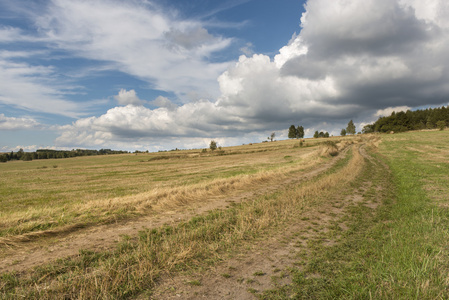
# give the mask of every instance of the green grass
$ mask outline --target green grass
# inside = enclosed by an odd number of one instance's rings
[[[447,208],[449,200],[446,196],[443,204],[441,198],[432,199],[425,187],[430,185],[435,189],[448,191],[449,136],[447,132],[429,132],[409,133],[391,136],[384,136],[378,156],[388,164],[390,172],[380,164],[369,163],[363,175],[354,183],[354,187],[372,181],[373,185],[364,194],[365,200],[373,200],[378,194],[382,199],[382,205],[375,211],[361,204],[352,206],[340,221],[348,226],[340,241],[330,248],[321,244],[322,239],[341,234],[336,227],[312,241],[309,245],[311,249],[305,269],[292,268],[293,284],[277,289],[266,291],[261,298],[266,299],[285,299],[291,297],[295,299],[447,299],[449,295],[449,246],[449,212]],[[383,186],[383,191],[375,190],[379,186]],[[426,147],[424,152],[417,151]]]
[[[102,252],[80,251],[79,255],[35,268],[23,273],[5,273],[0,276],[0,298],[11,299],[22,297],[31,299],[74,298],[95,298],[102,299],[131,298],[143,294],[150,295],[162,273],[172,274],[187,271],[192,274],[226,259],[227,254],[244,249],[248,244],[267,237],[296,219],[310,220],[300,213],[308,205],[332,200],[335,207],[343,207],[342,198],[356,194],[363,197],[362,201],[346,207],[344,212],[324,230],[316,230],[317,234],[307,237],[307,245],[298,252],[297,263],[288,268],[293,283],[266,291],[248,290],[263,299],[449,299],[449,210],[449,199],[443,195],[449,195],[449,131],[419,132],[382,136],[379,152],[372,152],[373,160],[365,159],[362,171],[348,181],[357,152],[350,152],[329,171],[310,181],[283,189],[222,210],[216,210],[175,225],[141,231],[138,236],[125,238],[115,250]],[[287,150],[279,150],[278,156],[266,156],[277,163],[286,163]],[[58,168],[38,169],[45,171],[63,170],[63,164],[58,161]],[[264,272],[256,269],[252,276],[264,276]],[[186,283],[194,286],[202,284],[198,279]],[[375,208],[368,205],[376,201],[379,205]],[[247,278],[248,283],[255,282],[255,278]],[[240,154],[213,158],[236,157]],[[236,278],[236,282],[243,282],[245,278]],[[231,276],[224,272],[223,280]],[[223,169],[223,177],[228,170]],[[333,243],[325,244],[330,239]]]

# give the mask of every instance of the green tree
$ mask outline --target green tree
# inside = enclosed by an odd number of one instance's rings
[[[441,131],[445,129],[446,125],[445,121],[437,121],[436,124],[437,128]]]
[[[313,137],[316,138],[320,137],[319,136],[319,132],[317,131],[316,130]]]
[[[324,135],[325,138],[329,138],[329,136],[330,136],[328,132],[325,132]]]
[[[373,133],[374,131],[374,125],[372,124],[367,124],[369,125],[365,125],[362,130],[362,133],[366,134],[369,133]]]
[[[32,156],[31,153],[27,152],[26,152],[22,155],[21,159],[24,161],[30,161],[32,160]]]
[[[297,137],[300,138],[304,138],[304,127],[302,126],[298,126],[296,131],[297,133]]]
[[[21,159],[24,154],[24,150],[21,148],[20,148],[16,155],[18,160],[22,160]]]
[[[346,129],[342,129],[340,134],[342,135],[340,136],[346,136]]]
[[[347,134],[352,134],[353,136],[356,132],[356,128],[353,122],[353,120],[350,120],[348,123],[346,130]]]
[[[209,147],[211,150],[212,151],[216,150],[217,148],[217,144],[213,139],[210,143]]]
[[[432,120],[430,116],[427,118],[426,125],[427,129],[431,129],[434,128],[434,123],[433,125]]]
[[[292,139],[297,137],[297,128],[296,130],[295,125],[291,125],[289,129],[288,135],[289,136],[287,137]]]
[[[270,137],[267,138],[271,140],[271,143],[275,137],[275,132],[272,132],[270,136]]]

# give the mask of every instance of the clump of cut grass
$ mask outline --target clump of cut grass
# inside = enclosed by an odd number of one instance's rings
[[[158,155],[160,156],[155,156],[148,159],[149,162],[153,161],[164,160],[177,159],[188,158],[188,156],[186,155]]]
[[[200,286],[202,285],[200,281],[198,280],[191,280],[193,281],[188,281],[187,284],[193,286]]]
[[[266,275],[266,273],[262,271],[257,271],[252,275],[257,276],[262,276]]]
[[[337,156],[338,154],[338,148],[337,144],[333,141],[328,141],[330,140],[323,142],[321,146],[321,150],[320,155],[323,156]]]

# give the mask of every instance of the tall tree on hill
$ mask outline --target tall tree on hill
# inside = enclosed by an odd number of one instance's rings
[[[340,134],[342,135],[340,136],[346,136],[346,129],[342,128],[344,129],[342,129]]]
[[[350,134],[354,135],[356,132],[356,128],[353,122],[353,120],[350,120],[348,123],[346,130],[347,133]]]
[[[296,130],[297,134],[297,138],[304,138],[304,127],[302,126],[298,126]]]
[[[296,130],[295,125],[291,125],[289,129],[288,135],[289,136],[287,137],[292,139],[297,137],[297,128]]]
[[[217,144],[213,139],[210,143],[209,147],[211,150],[212,151],[216,150],[217,148]]]

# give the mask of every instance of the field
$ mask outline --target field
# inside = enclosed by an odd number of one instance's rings
[[[210,299],[354,299],[447,299],[449,295],[448,195],[449,191],[449,130],[414,132],[390,135],[368,135],[323,139],[291,140],[230,147],[206,153],[196,150],[87,157],[53,160],[19,161],[0,164],[0,274],[0,298],[53,299],[123,299],[196,299],[202,297]]]
[[[30,162],[19,161],[0,165],[1,178],[0,185],[1,204],[0,221],[0,237],[9,237],[47,229],[82,227],[91,224],[114,222],[118,219],[124,219],[161,209],[165,211],[192,201],[200,201],[228,190],[255,187],[265,181],[281,177],[315,164],[317,158],[310,158],[316,149],[312,147],[317,142],[311,142],[299,152],[294,146],[300,142],[286,141],[228,148],[222,152],[203,154],[201,150],[191,151],[177,151],[158,153],[83,157],[68,159],[37,160]]]

